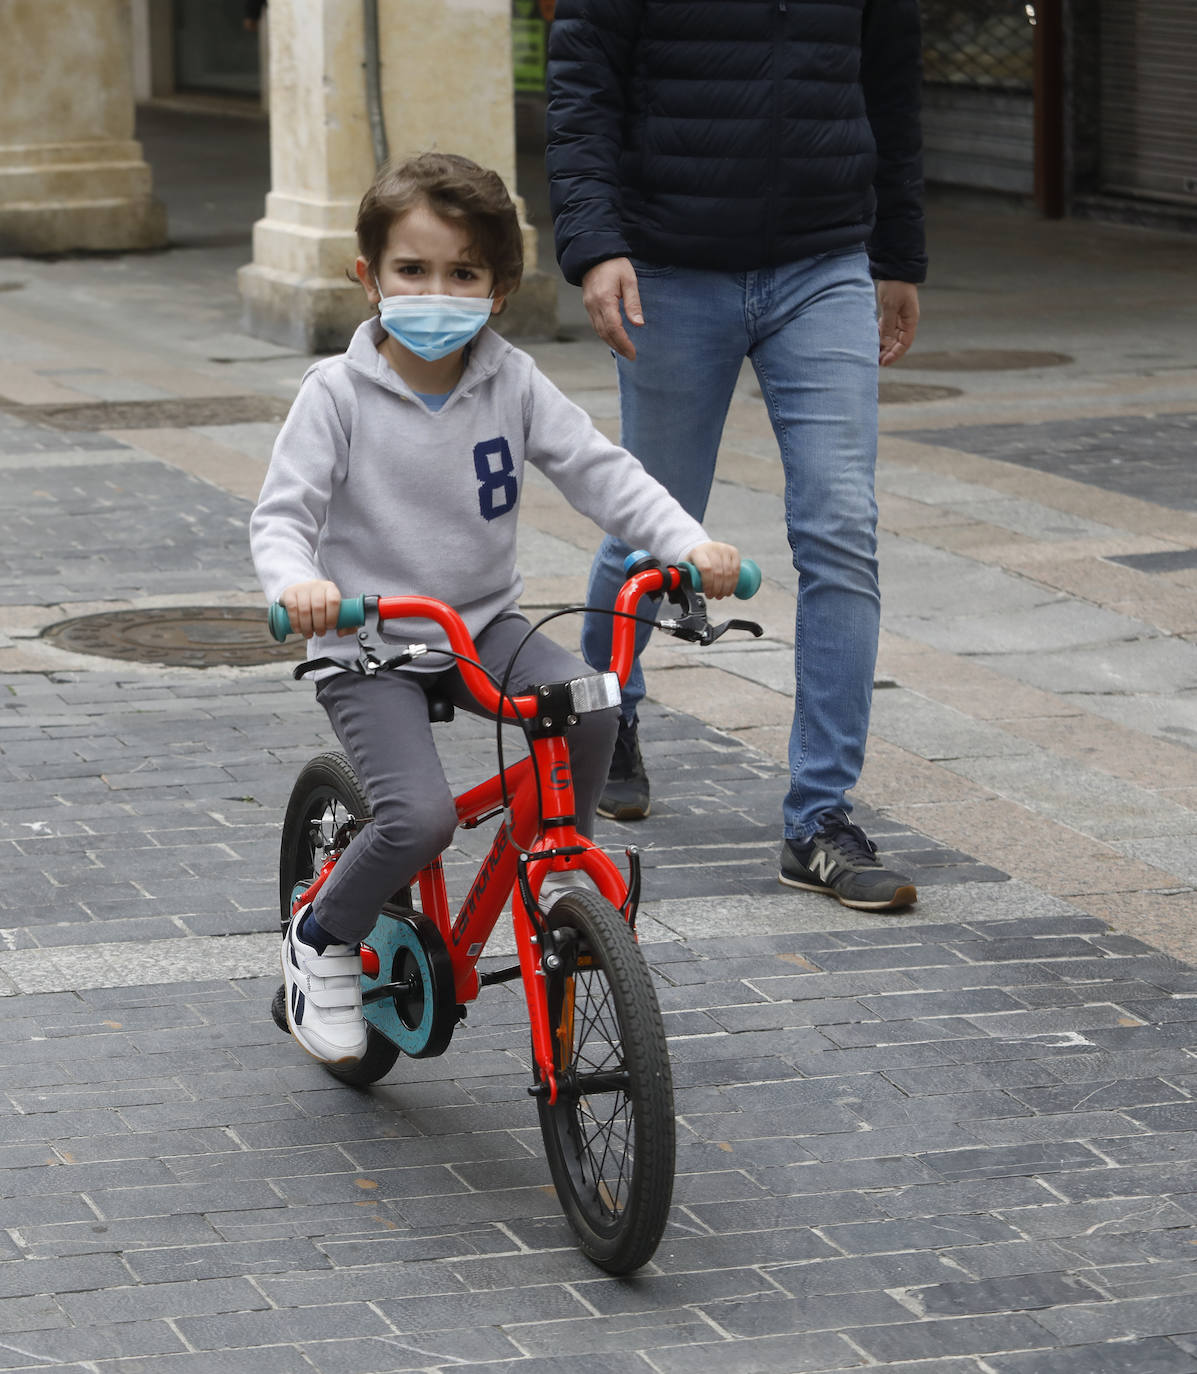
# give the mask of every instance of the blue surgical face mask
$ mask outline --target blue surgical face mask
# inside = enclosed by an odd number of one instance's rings
[[[382,297],[378,307],[380,320],[385,330],[409,351],[428,361],[437,361],[468,344],[488,320],[494,303],[490,297],[464,297],[413,294]]]

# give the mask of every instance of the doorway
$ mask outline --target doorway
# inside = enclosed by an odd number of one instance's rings
[[[261,85],[258,35],[244,28],[244,0],[174,0],[174,31],[175,85],[177,90],[253,96],[260,94]]]

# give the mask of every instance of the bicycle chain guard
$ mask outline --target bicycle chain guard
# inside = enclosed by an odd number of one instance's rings
[[[367,1022],[403,1053],[412,1058],[432,1057],[445,1052],[460,1016],[450,955],[434,922],[413,910],[396,911],[384,909],[362,948],[377,956],[377,974],[366,971],[375,962],[365,957],[362,978],[363,1013]]]

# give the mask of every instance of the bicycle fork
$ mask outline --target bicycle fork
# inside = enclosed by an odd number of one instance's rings
[[[527,1001],[533,1049],[535,1082],[528,1092],[555,1104],[559,1093],[557,1070],[564,1047],[558,1037],[568,1036],[572,1008],[567,987],[565,1003],[558,1012],[558,1024],[554,1024],[548,998],[548,976],[559,973],[565,962],[575,957],[571,949],[559,948],[554,929],[546,922],[538,899],[534,895],[530,868],[543,865],[547,869],[540,877],[539,889],[548,873],[582,872],[595,884],[596,890],[632,923],[639,894],[639,864],[637,850],[629,847],[630,880],[626,885],[610,857],[590,840],[577,833],[571,765],[564,735],[554,734],[532,739],[535,769],[549,784],[540,797],[541,820],[537,840],[519,854],[512,900],[512,908],[520,971]]]

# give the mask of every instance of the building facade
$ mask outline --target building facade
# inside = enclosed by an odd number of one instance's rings
[[[1101,216],[1179,227],[1197,227],[1197,0],[922,0],[925,41],[925,131],[928,180],[1034,198],[1047,213]]]
[[[132,129],[135,103],[189,93],[270,103],[272,186],[254,231],[253,259],[239,274],[247,331],[294,346],[335,348],[356,321],[361,295],[344,279],[357,201],[381,156],[449,146],[496,168],[515,189],[515,66],[522,92],[534,85],[541,24],[551,23],[552,0],[270,0],[260,27],[246,26],[246,0],[74,0],[69,26],[42,0],[6,0],[6,41],[0,59],[0,254],[148,248],[164,243],[168,227]],[[1085,214],[1197,231],[1197,0],[923,0],[926,164],[929,182],[1026,198],[1047,215]],[[531,333],[552,329],[553,283],[533,272],[517,300]],[[526,259],[536,262],[534,231],[526,226]]]

